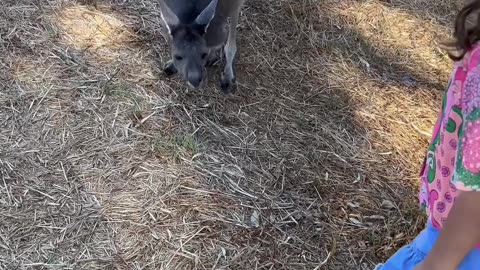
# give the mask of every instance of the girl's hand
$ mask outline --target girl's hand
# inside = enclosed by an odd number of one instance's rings
[[[444,226],[439,235],[433,247],[428,254],[423,262],[413,269],[415,270],[455,270],[459,266],[466,256],[475,246],[480,240],[480,207],[480,192],[462,192],[457,198],[449,214]]]

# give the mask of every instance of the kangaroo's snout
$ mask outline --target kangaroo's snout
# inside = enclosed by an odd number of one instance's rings
[[[200,85],[202,81],[202,75],[200,71],[190,71],[189,73],[188,71],[187,77],[186,75],[188,83],[194,88],[198,88]]]

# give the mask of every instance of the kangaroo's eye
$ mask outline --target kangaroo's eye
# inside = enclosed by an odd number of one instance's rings
[[[203,59],[207,58],[208,54],[207,53],[203,53],[201,56],[202,60]]]
[[[183,60],[183,57],[179,55],[176,55],[174,56],[175,60],[179,61]]]

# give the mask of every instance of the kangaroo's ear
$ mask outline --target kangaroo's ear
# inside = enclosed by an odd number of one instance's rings
[[[199,14],[195,20],[195,24],[202,27],[205,31],[208,27],[208,26],[215,15],[216,9],[218,2],[218,0],[212,0],[208,6]]]
[[[169,33],[170,34],[172,34],[172,29],[176,28],[180,23],[180,22],[177,16],[168,6],[164,1],[165,0],[161,0],[159,1],[160,5],[161,15],[162,19],[165,23],[166,26]]]

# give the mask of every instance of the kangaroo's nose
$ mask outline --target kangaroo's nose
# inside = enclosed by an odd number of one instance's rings
[[[187,80],[191,86],[195,87],[193,88],[197,88],[200,86],[202,79],[202,75],[200,72],[196,71],[189,71],[187,75]]]

